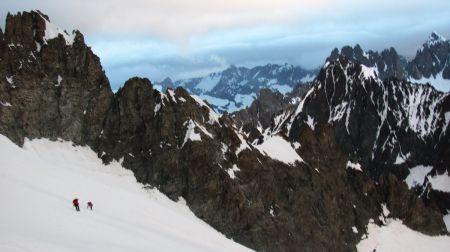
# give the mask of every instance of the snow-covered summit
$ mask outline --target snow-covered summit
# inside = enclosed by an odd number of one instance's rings
[[[66,31],[60,28],[54,24],[50,22],[49,18],[48,18],[39,11],[38,10],[36,11],[43,20],[44,18],[45,24],[45,35],[43,39],[45,39],[44,40],[46,44],[48,40],[56,38],[61,34],[64,38],[66,42],[66,45],[72,45],[74,41],[75,37],[75,31],[74,31],[70,34]]]
[[[447,128],[447,124],[442,115],[446,110],[442,107],[449,95],[438,91],[429,85],[418,85],[399,80],[383,80],[379,78],[375,68],[352,62],[343,56],[334,61],[327,62],[310,89],[292,114],[274,125],[272,134],[277,134],[281,129],[288,136],[296,135],[296,131],[303,125],[310,127],[316,123],[329,123],[337,126],[336,134],[343,135],[353,140],[351,144],[346,143],[345,147],[350,147],[348,153],[365,153],[359,158],[365,158],[363,165],[366,167],[375,162],[380,162],[384,164],[395,163],[397,155],[405,156],[422,154],[432,148],[432,145],[420,147],[426,140],[441,135]],[[411,139],[415,139],[419,144],[411,146]],[[366,143],[359,145],[354,143],[360,143],[362,137]],[[367,111],[374,113],[369,116]]]
[[[445,92],[450,91],[450,66],[447,62],[450,54],[450,41],[440,35],[436,32],[432,32],[428,39],[421,45],[419,46],[415,56],[412,60],[408,60],[404,57],[398,54],[394,48],[385,49],[380,52],[370,50],[364,51],[358,44],[353,47],[345,46],[340,49],[335,48],[327,59],[327,62],[335,60],[342,56],[355,63],[358,63],[374,69],[378,77],[382,80],[395,78],[396,79],[404,79],[423,84],[429,83],[439,90]]]
[[[282,65],[272,64],[250,68],[231,65],[226,69],[220,72],[212,73],[206,76],[188,79],[180,80],[173,82],[167,78],[161,82],[155,84],[164,90],[169,87],[171,88],[180,86],[188,90],[191,94],[195,94],[208,101],[218,112],[231,112],[242,109],[248,106],[255,100],[261,89],[267,88],[285,94],[292,91],[297,84],[309,82],[316,77],[318,69],[312,70],[308,70],[286,63]]]
[[[425,45],[432,46],[436,44],[446,42],[447,40],[446,38],[434,31],[433,31],[425,43]]]

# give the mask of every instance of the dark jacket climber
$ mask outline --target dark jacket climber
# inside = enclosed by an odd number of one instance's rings
[[[92,210],[93,205],[92,202],[89,201],[87,204],[87,208],[91,210]]]

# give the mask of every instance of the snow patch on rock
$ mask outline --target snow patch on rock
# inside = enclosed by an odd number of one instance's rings
[[[444,192],[450,192],[450,178],[447,170],[444,174],[433,176],[428,176],[428,180],[430,183],[433,189],[436,190]]]
[[[391,213],[390,212],[387,207],[386,204],[381,204],[383,216],[384,215],[385,217],[389,217],[387,216]]]
[[[235,179],[235,177],[236,179],[235,172],[239,172],[241,170],[236,166],[238,165],[234,164],[233,167],[228,169],[227,172],[229,176],[231,179]]]
[[[394,164],[397,165],[404,163],[405,163],[408,158],[409,158],[410,154],[411,153],[409,153],[404,156],[400,151],[399,153]]]
[[[199,97],[195,95],[191,95],[191,96],[200,106],[204,106],[208,108],[209,110],[209,118],[208,122],[209,124],[213,124],[215,123],[220,124],[219,121],[219,115],[207,104]]]
[[[362,171],[362,169],[360,164],[358,163],[353,163],[350,161],[348,161],[346,167],[352,169],[359,171],[363,172]]]
[[[248,145],[246,140],[245,139],[241,134],[237,133],[237,135],[241,143],[239,147],[238,148],[235,153],[237,157],[239,154],[239,153],[246,149],[251,149],[249,145]]]
[[[274,84],[276,85],[271,85],[270,87],[272,90],[276,92],[277,91],[282,94],[284,95],[292,91],[293,88],[287,85],[280,85]]]
[[[7,102],[0,101],[0,105],[4,106],[5,107],[11,107],[12,106],[11,103]]]
[[[271,158],[285,163],[291,165],[298,161],[299,162],[304,162],[303,160],[297,153],[288,141],[287,141],[282,137],[278,135],[274,135],[266,140],[260,145],[254,146],[263,153],[264,153]]]
[[[447,213],[447,214],[443,216],[443,219],[446,226],[448,232],[449,231],[450,233],[450,213]]]
[[[156,105],[155,103],[154,114],[155,115],[160,111],[161,107],[161,103],[157,103]]]
[[[313,118],[309,115],[307,116],[307,120],[306,122],[311,129],[314,130],[315,130],[316,121],[315,123],[314,119],[315,118]]]
[[[14,83],[13,76],[7,77],[9,76],[5,76],[6,80],[10,85],[14,85]]]
[[[54,85],[56,86],[60,86],[63,79],[60,75],[58,75],[57,80],[57,84]]]
[[[427,166],[419,165],[409,169],[410,174],[407,177],[404,181],[405,181],[410,189],[414,187],[419,185],[423,185],[425,178],[432,169],[434,167],[430,166]]]
[[[182,145],[181,146],[182,149],[188,140],[195,141],[201,141],[201,136],[200,134],[195,132],[195,128],[196,124],[191,120],[190,120],[184,124],[187,126],[185,137]]]
[[[361,64],[361,77],[363,77],[363,79],[368,79],[373,78],[371,79],[375,80],[379,79],[377,77],[376,71],[377,73],[377,69],[373,67],[368,67],[364,65]]]
[[[70,34],[63,30],[58,27],[52,23],[42,16],[41,16],[45,21],[45,33],[44,40],[46,44],[47,42],[47,41],[58,37],[60,33],[64,37],[66,44],[71,46],[73,44],[75,36],[75,33],[73,32]]]

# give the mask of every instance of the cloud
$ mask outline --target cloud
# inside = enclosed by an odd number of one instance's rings
[[[26,1],[8,0],[3,0],[0,5],[2,10],[18,11],[20,10],[39,9],[50,16],[52,20],[56,20],[62,27],[70,27],[74,25],[79,29],[89,34],[98,33],[146,33],[161,38],[173,41],[184,42],[188,41],[190,36],[207,32],[212,30],[239,26],[239,27],[265,23],[268,24],[289,22],[297,18],[300,9],[317,9],[325,5],[328,0],[318,0],[314,1],[304,0],[230,0],[226,1],[220,0],[191,0],[187,1],[173,0],[130,0],[126,1],[120,0],[79,0],[75,1],[61,0],[30,0]]]
[[[193,0],[189,1],[175,0],[158,1],[154,0],[99,0],[95,1],[81,0],[76,1],[60,0],[2,0],[0,4],[0,19],[4,20],[7,10],[13,12],[34,9],[39,9],[50,16],[51,20],[59,26],[67,30],[78,29],[84,33],[87,42],[100,57],[113,86],[120,86],[128,78],[135,75],[146,76],[153,80],[161,80],[167,76],[176,79],[204,75],[212,71],[218,71],[231,64],[249,66],[271,63],[292,63],[312,68],[322,64],[332,48],[359,43],[365,49],[381,50],[392,45],[401,53],[407,56],[413,55],[418,47],[434,29],[449,38],[450,11],[447,0],[401,0],[397,1],[387,0],[370,1],[350,0],[321,0],[317,1],[303,0],[231,0],[227,1],[211,0]]]

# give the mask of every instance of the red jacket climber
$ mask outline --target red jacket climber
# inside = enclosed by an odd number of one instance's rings
[[[80,211],[79,206],[78,200],[76,197],[73,201],[73,206],[75,207],[76,211]]]

